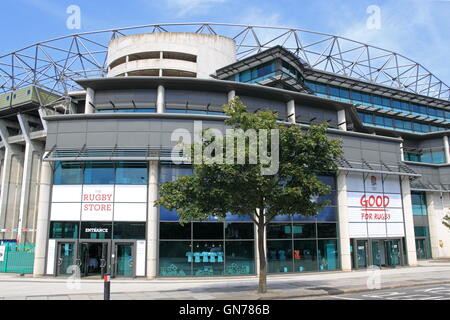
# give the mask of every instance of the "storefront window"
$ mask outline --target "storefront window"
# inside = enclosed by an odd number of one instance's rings
[[[66,184],[82,184],[83,175],[83,171],[82,164],[78,162],[56,162],[55,165],[54,175],[53,179],[53,183],[57,185]]]
[[[145,162],[118,162],[116,165],[116,184],[121,184],[142,185],[146,185],[148,180],[147,163]]]
[[[160,225],[160,239],[191,239],[191,223],[184,224],[184,226],[181,225],[177,222],[161,222]]]
[[[85,184],[114,184],[115,178],[115,173],[114,164],[111,162],[87,162],[85,166],[84,181]]]
[[[193,238],[196,239],[223,239],[224,237],[223,227],[223,223],[213,222],[214,223],[202,222],[194,222],[193,225]]]
[[[268,273],[279,273],[292,272],[292,240],[268,240],[267,243],[268,267]]]
[[[193,274],[196,276],[205,276],[224,275],[224,246],[223,241],[194,241],[193,244]]]
[[[191,241],[160,241],[159,258],[159,264],[160,268],[159,272],[160,276],[175,277],[189,276],[192,275],[191,271],[193,259],[193,254],[191,248]]]
[[[339,264],[338,261],[337,240],[318,240],[318,249],[317,253],[318,255],[319,271],[333,270],[337,270]]]
[[[424,192],[411,192],[412,207],[413,211],[413,215],[427,215],[426,199],[425,194]]]
[[[298,223],[294,223],[293,226],[293,237],[296,238],[316,238],[316,227],[315,223],[304,223],[300,224]]]
[[[225,223],[225,238],[228,239],[254,239],[254,224],[252,223]]]
[[[225,274],[230,275],[253,274],[255,273],[254,266],[254,241],[226,241],[225,244],[226,263],[225,268]]]
[[[114,225],[114,239],[132,239],[141,240],[145,239],[146,230],[146,223],[142,222],[115,222]]]
[[[294,240],[294,250],[293,254],[294,260],[294,272],[299,272],[316,271],[318,270],[318,266],[316,252],[317,254],[316,245],[316,240]]]
[[[53,221],[50,225],[50,233],[49,238],[58,239],[74,239],[78,238],[79,222],[57,222]]]
[[[336,224],[334,223],[319,223],[317,224],[318,228],[318,238],[336,238],[337,236]]]
[[[291,223],[272,223],[267,226],[267,238],[270,239],[288,239],[292,238],[292,227]]]

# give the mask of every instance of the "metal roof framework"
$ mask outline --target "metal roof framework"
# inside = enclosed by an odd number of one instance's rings
[[[175,23],[153,24],[73,34],[39,42],[0,56],[0,92],[7,92],[31,85],[35,85],[54,93],[65,95],[69,92],[80,90],[80,86],[74,81],[79,79],[105,76],[107,71],[107,58],[108,42],[118,37],[140,33],[175,32],[189,32],[213,34],[229,37],[235,40],[239,60],[277,45],[283,46],[314,69],[332,73],[355,79],[441,100],[450,101],[450,87],[434,75],[426,68],[418,63],[398,53],[335,35],[292,28],[219,23],[200,23]]]

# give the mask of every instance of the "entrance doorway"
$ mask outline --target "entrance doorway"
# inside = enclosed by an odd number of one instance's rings
[[[81,242],[79,245],[79,250],[80,272],[82,277],[93,276],[103,277],[107,270],[109,253],[108,255],[108,243],[104,242]]]
[[[352,239],[353,255],[353,267],[357,269],[360,268],[365,268],[369,266],[374,265],[381,267],[392,267],[399,266],[404,264],[403,247],[402,239]]]

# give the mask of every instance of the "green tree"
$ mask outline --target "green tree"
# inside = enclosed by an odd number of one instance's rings
[[[181,224],[195,220],[204,220],[213,215],[223,220],[227,213],[250,217],[256,226],[258,236],[259,268],[259,293],[267,292],[266,277],[267,270],[264,237],[266,226],[276,215],[286,215],[301,214],[307,216],[314,216],[326,205],[327,201],[317,201],[317,198],[330,193],[330,187],[322,183],[316,176],[322,174],[333,174],[336,170],[336,160],[342,152],[340,139],[329,139],[326,134],[327,124],[312,125],[305,131],[298,126],[281,124],[276,121],[276,114],[271,111],[258,111],[250,114],[237,96],[222,108],[229,117],[225,124],[230,128],[246,130],[255,130],[260,138],[268,135],[263,131],[273,129],[279,134],[268,138],[268,154],[273,157],[275,152],[279,154],[278,171],[271,174],[262,174],[263,170],[271,165],[258,158],[257,163],[237,163],[241,152],[245,149],[247,156],[254,146],[249,137],[245,138],[243,147],[242,133],[223,137],[222,141],[214,137],[201,140],[203,150],[216,144],[213,155],[224,154],[228,151],[217,142],[224,142],[227,146],[227,139],[233,139],[234,144],[232,153],[233,163],[193,163],[193,175],[180,177],[175,181],[165,183],[161,186],[160,197],[155,204],[177,211]],[[262,155],[262,148],[258,148],[258,156]],[[191,145],[191,152],[194,152],[195,146]]]
[[[445,215],[442,222],[446,227],[450,228],[450,214],[446,214],[446,217]]]

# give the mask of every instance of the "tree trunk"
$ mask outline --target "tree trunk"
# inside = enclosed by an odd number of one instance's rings
[[[265,228],[264,221],[257,223],[258,241],[259,264],[259,282],[258,293],[266,293],[267,291],[267,269],[265,249]]]

